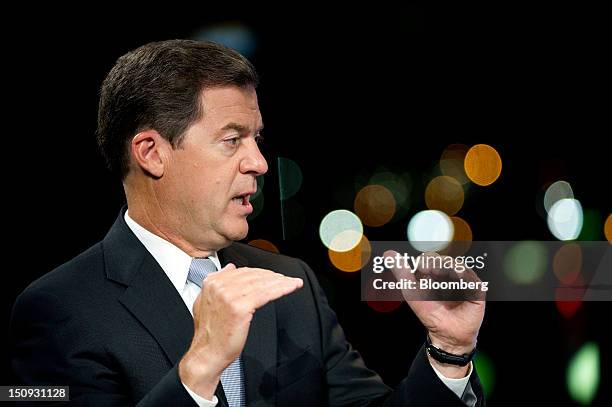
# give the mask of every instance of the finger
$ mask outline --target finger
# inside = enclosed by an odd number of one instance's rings
[[[227,272],[223,275],[214,276],[215,273],[204,281],[203,290],[207,296],[215,297],[218,293],[222,293],[223,301],[233,303],[237,301],[244,302],[246,307],[252,310],[256,309],[255,304],[260,302],[259,297],[273,286],[280,284],[286,284],[290,287],[294,287],[297,284],[300,288],[304,282],[300,279],[292,278],[266,269],[244,268],[240,268],[231,272]]]
[[[420,264],[418,271],[424,275],[428,276],[433,275],[438,272],[437,270],[437,263],[441,262],[441,258],[439,254],[435,252],[431,251],[429,252],[425,252],[422,254],[423,260]]]
[[[280,284],[286,284],[293,285],[297,283],[302,284],[304,282],[300,279],[292,278],[278,273],[271,273],[271,275],[253,275],[243,280],[232,281],[235,297],[240,298],[252,296],[256,296],[260,293],[268,290],[273,286]],[[234,285],[238,283],[238,286]]]
[[[270,302],[294,292],[303,287],[303,280],[299,278],[286,277],[286,279],[279,280],[272,282],[263,290],[253,291],[247,300],[251,302],[253,309],[258,309]]]
[[[239,268],[217,277],[221,282],[235,288],[245,289],[259,281],[262,281],[281,278],[285,278],[284,274],[277,273],[267,269],[251,268]]]

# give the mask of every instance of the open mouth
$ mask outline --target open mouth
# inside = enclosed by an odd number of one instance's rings
[[[244,194],[242,195],[237,196],[233,198],[232,197],[232,201],[237,204],[245,206],[249,206],[250,204],[249,202],[251,194]]]

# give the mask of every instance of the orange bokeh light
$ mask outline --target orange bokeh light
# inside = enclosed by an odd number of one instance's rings
[[[368,239],[363,235],[361,241],[353,249],[343,252],[339,252],[331,250],[328,250],[328,255],[331,262],[337,269],[347,272],[354,272],[360,270],[369,261],[371,254],[371,246]]]
[[[372,184],[364,187],[357,193],[354,203],[355,212],[365,225],[376,227],[382,226],[390,221],[394,216],[396,209],[396,202],[392,192],[384,186],[376,184]]]
[[[612,243],[612,212],[607,218],[605,222],[604,229],[604,234],[607,240],[611,243]]]
[[[262,239],[255,239],[249,242],[247,244],[267,251],[275,253],[280,253],[279,249],[272,243],[269,241]]]
[[[479,144],[470,148],[465,158],[464,165],[465,172],[472,182],[478,185],[487,186],[496,181],[500,176],[502,168],[502,163],[500,155],[495,148],[485,144]]]
[[[464,201],[464,193],[462,185],[454,178],[449,176],[438,176],[431,180],[427,186],[425,193],[425,198],[426,204],[429,209],[439,210],[449,215],[453,215],[459,211],[463,205]]]

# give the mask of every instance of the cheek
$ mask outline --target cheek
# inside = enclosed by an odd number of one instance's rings
[[[228,189],[227,188],[226,183],[219,179],[201,179],[195,187],[193,188],[197,190],[197,195],[202,203],[209,207],[222,209],[227,205],[226,198]]]

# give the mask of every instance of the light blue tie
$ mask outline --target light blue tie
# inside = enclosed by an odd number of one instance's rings
[[[245,407],[245,394],[242,365],[240,356],[224,370],[221,376],[221,381],[228,403],[230,407]],[[191,263],[188,275],[188,280],[199,286],[201,288],[203,281],[209,273],[217,271],[216,266],[210,258],[194,258]]]

